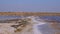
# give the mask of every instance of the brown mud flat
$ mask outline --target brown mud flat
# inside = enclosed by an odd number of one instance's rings
[[[60,13],[55,13],[43,12],[0,12],[0,15],[5,15],[6,16],[10,15],[15,16],[60,16]]]

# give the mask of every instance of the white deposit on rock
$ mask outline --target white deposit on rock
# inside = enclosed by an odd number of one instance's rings
[[[4,23],[0,23],[0,34],[13,34],[15,29],[16,28],[11,27],[11,24],[6,23],[2,24]]]

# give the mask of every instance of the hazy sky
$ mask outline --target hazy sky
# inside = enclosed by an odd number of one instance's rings
[[[14,12],[18,11],[19,13],[19,11],[30,12],[30,11],[33,12],[60,12],[60,0],[0,0],[0,13],[1,11],[4,12],[12,11],[10,12],[14,11]]]

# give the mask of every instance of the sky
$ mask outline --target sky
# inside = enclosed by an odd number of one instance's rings
[[[60,12],[60,0],[0,0],[0,12]]]

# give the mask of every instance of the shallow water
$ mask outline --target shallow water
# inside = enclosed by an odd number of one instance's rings
[[[9,19],[14,19],[21,18],[21,16],[0,16],[0,20]]]
[[[53,23],[50,23],[42,21],[38,21],[33,18],[32,17],[32,22],[36,23],[34,25],[33,23],[33,28],[34,34],[58,34],[56,33],[60,32],[60,30],[58,30],[53,27],[52,26],[51,24]],[[58,26],[60,26],[60,25],[55,25]],[[60,27],[57,27],[59,28],[60,28]]]
[[[60,16],[38,16],[39,18],[47,20],[53,20],[60,21]],[[28,16],[0,16],[0,19],[14,19],[19,18],[26,17]]]
[[[60,16],[38,16],[42,19],[49,20],[55,20],[60,22]]]

